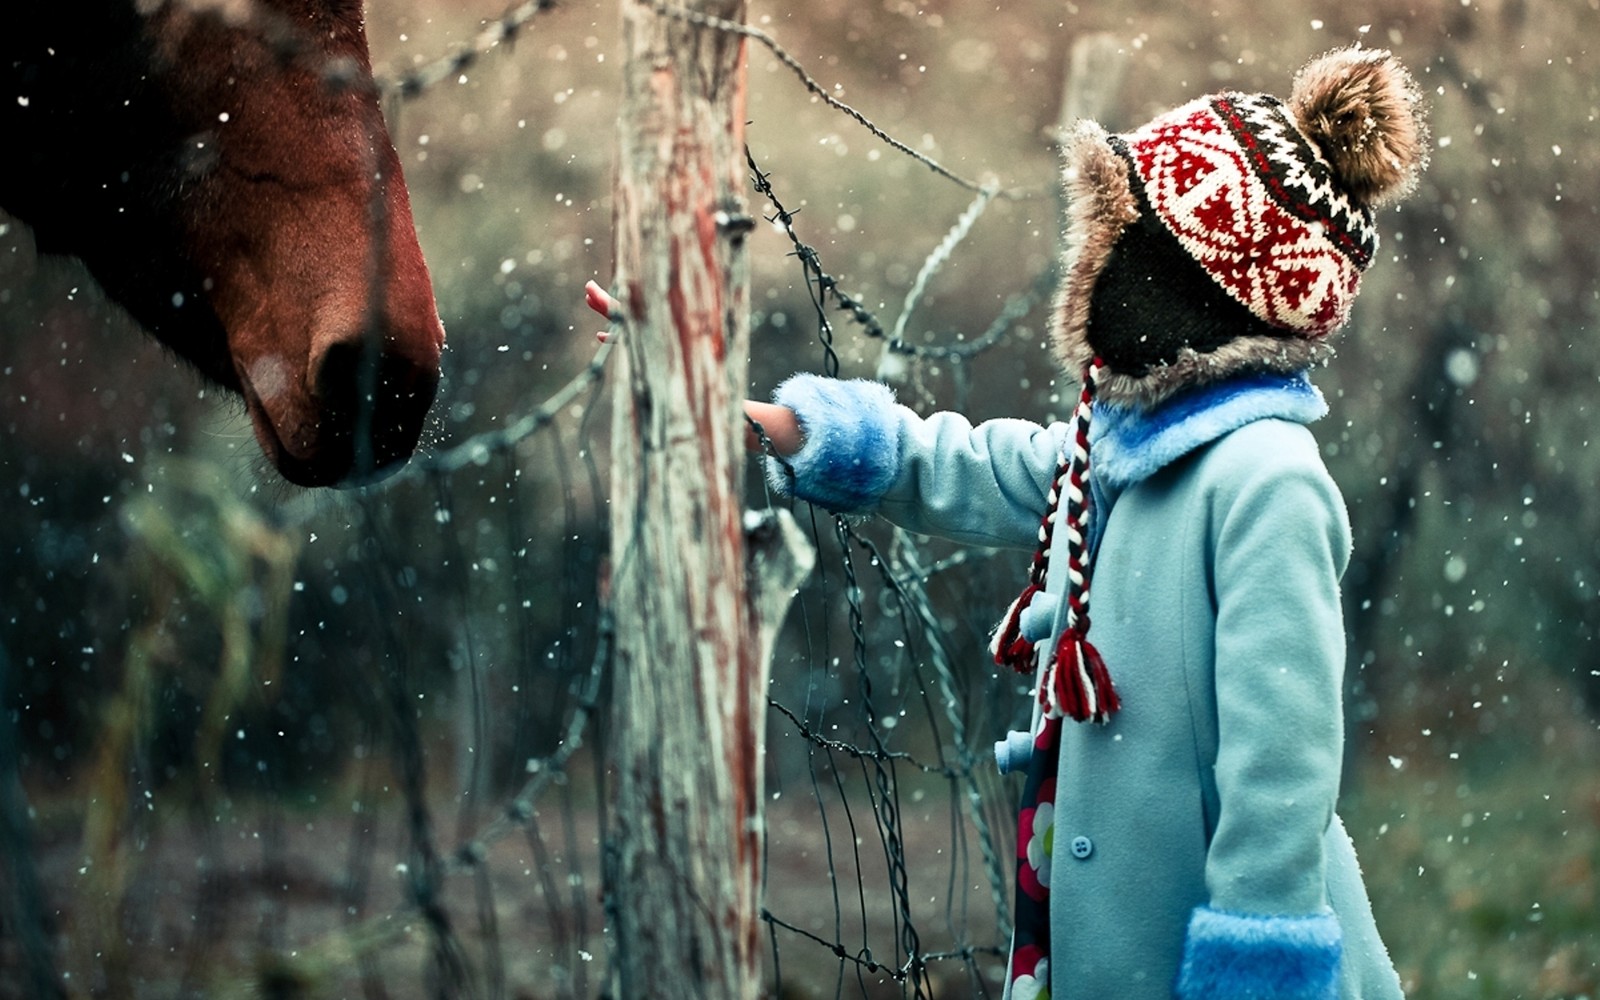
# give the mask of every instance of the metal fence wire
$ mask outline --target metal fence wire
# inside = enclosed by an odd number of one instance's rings
[[[249,516],[259,538],[284,540],[299,561],[286,600],[284,663],[324,685],[296,701],[267,686],[284,673],[254,675],[240,692],[195,711],[223,737],[217,772],[173,774],[136,735],[101,753],[100,787],[117,787],[120,806],[102,815],[103,830],[38,852],[39,866],[15,865],[0,913],[0,997],[24,997],[52,979],[67,996],[603,997],[611,948],[602,871],[609,837],[605,723],[612,619],[606,591],[602,409],[609,344],[557,391],[493,431],[414,460],[401,475],[340,502],[307,496]],[[763,993],[776,997],[997,996],[1005,961],[1014,834],[1013,795],[995,773],[988,747],[1026,705],[1015,680],[992,671],[981,647],[1015,562],[800,506],[795,512],[821,555],[778,644],[770,704],[763,906],[769,949]],[[1028,196],[964,180],[828,93],[766,32],[662,4],[655,11],[762,44],[811,92],[893,150],[928,167],[934,181],[972,191],[974,200],[927,257],[895,321],[882,321],[829,271],[785,197],[804,198],[803,181],[783,181],[747,154],[752,199],[788,241],[812,306],[817,369],[837,376],[839,336],[877,342],[883,376],[922,384],[917,366],[938,362],[956,373],[948,406],[965,403],[964,375],[1046,307],[1055,274],[1045,271],[1009,296],[980,337],[942,345],[908,341],[907,319],[993,200]],[[465,46],[377,84],[391,115],[524,33],[553,4],[536,0],[511,7]],[[317,793],[301,791],[257,744],[296,739],[342,761]],[[227,595],[208,605],[174,575],[171,551],[133,528],[134,543],[152,551],[148,571],[194,619],[222,614]],[[158,675],[135,677],[132,650],[120,705],[144,720],[166,708]],[[0,773],[7,853],[30,850],[17,775]],[[243,545],[221,529],[220,499],[169,546]],[[238,584],[257,593],[271,585],[258,552]],[[287,52],[301,53],[290,25],[262,16]],[[751,474],[753,506],[781,504]],[[144,624],[158,627],[169,608],[152,607]],[[185,503],[208,494],[198,475]],[[322,695],[355,711],[316,708]]]

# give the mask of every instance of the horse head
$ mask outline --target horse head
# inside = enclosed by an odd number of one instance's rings
[[[112,0],[85,17],[60,12],[71,5],[31,4],[0,19],[23,21],[0,46],[0,77],[15,86],[0,103],[0,131],[20,138],[14,153],[0,159],[0,205],[32,226],[41,250],[78,255],[108,294],[149,331],[217,383],[241,395],[262,449],[286,479],[306,486],[369,482],[399,467],[413,454],[436,389],[444,338],[398,159],[382,118],[358,0]]]

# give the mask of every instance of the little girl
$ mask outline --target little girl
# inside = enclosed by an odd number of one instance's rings
[[[952,412],[919,418],[880,384],[796,375],[779,387],[772,403],[745,407],[786,461],[768,463],[776,488],[839,512],[878,514],[910,530],[979,545],[1034,548],[1028,580],[993,637],[997,661],[1036,678],[1032,728],[996,745],[1001,770],[1025,774],[1019,827],[1016,915],[1006,995],[1094,1000],[1388,1000],[1402,988],[1375,927],[1351,842],[1334,812],[1341,771],[1343,635],[1339,583],[1351,546],[1345,509],[1306,425],[1327,411],[1306,372],[1332,354],[1327,340],[1345,321],[1377,243],[1374,209],[1409,192],[1426,161],[1426,134],[1416,85],[1389,52],[1354,47],[1325,55],[1300,71],[1287,104],[1265,95],[1221,93],[1185,105],[1124,136],[1082,122],[1065,152],[1070,216],[1052,338],[1061,364],[1081,376],[1081,397],[1070,422],[1047,426],[1001,419],[975,426]],[[605,293],[591,288],[590,303],[607,312]]]

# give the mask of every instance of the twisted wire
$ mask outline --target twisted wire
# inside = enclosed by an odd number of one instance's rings
[[[488,21],[471,40],[442,55],[411,69],[389,76],[375,78],[376,87],[381,94],[405,100],[416,98],[437,84],[456,76],[473,65],[481,58],[501,45],[512,43],[535,16],[557,7],[555,0],[527,0],[508,8],[498,16]]]
[[[985,190],[985,185],[965,178],[892,136],[861,112],[835,97],[809,74],[798,60],[780,46],[772,36],[750,26],[655,0],[638,0],[659,15],[702,27],[752,39],[768,49],[778,61],[798,77],[807,91],[827,105],[851,118],[883,143],[926,166],[936,174],[968,190],[976,192]],[[999,196],[1010,198],[1031,197],[1041,192],[1031,189],[1018,188],[997,192]]]

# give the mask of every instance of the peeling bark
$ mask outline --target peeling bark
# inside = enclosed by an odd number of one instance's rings
[[[608,902],[616,933],[613,996],[756,997],[760,986],[759,870],[762,814],[762,741],[770,635],[787,604],[804,557],[767,554],[752,562],[741,497],[742,403],[748,370],[748,266],[740,229],[721,222],[742,215],[744,38],[661,15],[645,4],[623,0],[624,92],[616,197],[617,279],[623,314],[614,416],[611,517],[616,666],[609,753],[617,781],[612,843],[608,847]],[[692,10],[742,23],[744,0],[700,0]],[[781,531],[766,531],[762,538],[790,538]]]

